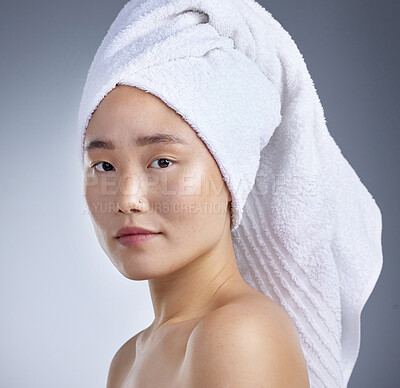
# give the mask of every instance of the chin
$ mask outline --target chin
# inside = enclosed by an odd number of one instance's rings
[[[137,261],[139,260],[128,262],[123,260],[122,262],[120,257],[117,261],[113,261],[113,263],[121,274],[125,277],[130,280],[147,280],[155,278],[161,277],[167,274],[165,271],[162,271],[160,265],[156,263],[151,264],[149,260],[144,263],[143,261]]]
[[[142,274],[138,273],[133,273],[135,274],[123,272],[120,271],[123,276],[128,279],[131,280],[139,281],[144,280],[148,280],[152,277],[148,277],[148,275],[143,273]]]

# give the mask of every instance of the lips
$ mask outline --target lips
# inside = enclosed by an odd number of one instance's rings
[[[119,229],[115,237],[117,238],[128,235],[143,235],[154,234],[158,234],[158,233],[144,228],[138,227],[124,227],[120,229]]]

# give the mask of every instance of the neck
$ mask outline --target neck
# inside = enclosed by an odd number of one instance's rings
[[[201,317],[224,303],[223,294],[227,295],[227,290],[239,287],[249,287],[242,277],[238,269],[230,231],[229,229],[221,239],[219,244],[211,251],[199,257],[177,271],[161,278],[148,279],[155,317],[152,326],[154,330],[165,323],[176,323]]]

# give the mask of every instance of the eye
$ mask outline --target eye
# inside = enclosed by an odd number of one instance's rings
[[[167,162],[172,163],[172,161],[168,159],[164,158],[160,158],[155,160],[149,165],[151,166],[154,162],[159,161],[161,161],[157,164],[160,165],[160,162],[163,167],[160,168],[163,168],[167,167],[170,165],[166,166]]]
[[[110,163],[106,162],[99,162],[90,167],[92,168],[95,168],[97,171],[104,172],[112,171],[114,168]],[[164,158],[160,158],[153,161],[150,166],[154,163],[158,161],[159,161],[158,166],[162,166],[159,168],[163,169],[166,167],[168,167],[172,162],[171,160]],[[102,166],[101,169],[96,168],[99,166]]]
[[[113,167],[110,163],[106,162],[99,162],[90,167],[93,168],[94,168],[98,171],[104,172],[111,171],[111,170]],[[100,166],[103,165],[103,171],[99,170],[95,167]]]

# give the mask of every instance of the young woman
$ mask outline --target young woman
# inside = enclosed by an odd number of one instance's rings
[[[149,281],[155,319],[151,325],[135,335],[118,350],[111,363],[107,388],[221,388],[346,388],[360,345],[360,313],[376,282],[382,267],[381,231],[382,225],[380,210],[328,132],[321,104],[302,56],[291,37],[268,12],[253,0],[131,0],[121,10],[98,48],[87,77],[80,106],[78,122],[86,199],[98,240],[113,264],[127,279]]]
[[[126,277],[133,280],[148,279],[155,315],[153,323],[124,344],[116,354],[111,364],[107,388],[134,387],[180,387],[184,388],[227,387],[309,387],[307,369],[295,327],[283,309],[269,298],[249,286],[239,273],[231,237],[230,204],[231,198],[217,165],[207,148],[189,125],[173,110],[156,97],[137,88],[129,86],[117,86],[100,104],[90,121],[86,133],[84,163],[85,193],[88,207],[99,242],[117,269]],[[130,231],[121,228],[143,228]]]

